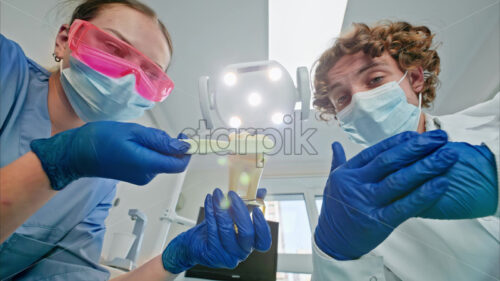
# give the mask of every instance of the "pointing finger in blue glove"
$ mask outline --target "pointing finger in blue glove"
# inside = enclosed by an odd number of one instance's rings
[[[236,193],[229,191],[227,202],[220,188],[216,189],[212,195],[207,195],[205,202],[205,220],[200,224],[181,234],[172,240],[162,254],[162,260],[165,269],[172,273],[177,274],[197,264],[213,267],[233,268],[250,254],[253,249],[264,251],[271,246],[271,237],[270,230],[261,211],[257,208],[253,210],[253,223],[250,218],[250,214],[246,206]],[[238,232],[236,232],[234,225],[238,226]]]

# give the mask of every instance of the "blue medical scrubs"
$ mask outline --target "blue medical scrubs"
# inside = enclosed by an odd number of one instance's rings
[[[105,269],[98,265],[105,231],[104,223],[116,191],[116,181],[98,178],[83,178],[69,184],[33,215],[4,242],[0,246],[0,280],[108,280],[109,274]],[[0,34],[0,167],[6,166],[29,151],[29,144],[34,139],[51,137],[51,128],[47,103],[49,72],[26,57],[20,46]]]

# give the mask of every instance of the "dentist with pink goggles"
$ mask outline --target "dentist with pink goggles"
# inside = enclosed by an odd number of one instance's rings
[[[70,67],[64,70],[60,61],[61,77],[61,82],[65,92],[73,108],[80,118],[86,122],[104,120],[129,120],[134,119],[142,115],[144,111],[153,107],[155,103],[163,101],[173,90],[174,84],[163,70],[155,63],[132,46],[86,21],[76,19],[71,26],[69,34],[69,47],[72,51],[69,63]]]
[[[191,158],[186,153],[191,145],[180,140],[184,135],[172,138],[164,131],[135,124],[118,122],[135,119],[170,95],[174,85],[165,72],[169,62],[172,48],[170,36],[151,8],[137,0],[85,0],[74,10],[70,25],[62,25],[56,38],[54,57],[59,64],[59,71],[51,73],[27,57],[19,45],[0,34],[0,262],[0,280],[109,280],[109,272],[99,264],[106,226],[105,220],[114,201],[117,181],[124,181],[139,185],[146,185],[159,173],[179,173],[185,170]],[[118,280],[173,280],[177,274],[197,264],[218,268],[233,268],[254,250],[265,251],[271,246],[270,230],[262,212],[257,209],[250,214],[246,206],[236,193],[230,192],[226,196],[219,188],[205,198],[205,221],[181,234],[171,241],[162,253],[132,271],[120,276]],[[222,208],[221,202],[228,199],[230,203],[227,208]]]

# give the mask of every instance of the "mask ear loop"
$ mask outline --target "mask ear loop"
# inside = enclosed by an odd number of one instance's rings
[[[422,117],[422,106],[421,108],[422,102],[422,94],[420,93],[418,94],[419,98],[419,102],[418,107],[419,112],[418,114],[419,118],[418,116],[417,128],[416,131],[418,128],[418,124],[420,124],[420,120]]]
[[[419,106],[418,106],[420,113],[422,110],[422,94],[421,93],[417,94],[419,95]]]
[[[417,124],[419,124],[422,112],[422,94],[420,93],[418,93],[418,97],[419,101],[418,106],[419,113],[419,117],[418,121],[419,120]],[[406,76],[408,72],[409,71],[405,71],[404,75],[403,76],[398,82],[398,84],[402,82]]]
[[[398,82],[399,85],[405,78],[408,72],[409,71],[405,71],[405,72],[403,76]]]
[[[418,93],[419,102],[418,107],[420,112],[421,112],[422,98],[422,97],[421,93]],[[409,71],[405,71],[404,75],[403,76],[398,82],[399,85],[402,81],[403,81],[406,76],[408,72]]]
[[[63,63],[61,58],[59,61],[59,67],[60,75],[62,75],[63,67]]]

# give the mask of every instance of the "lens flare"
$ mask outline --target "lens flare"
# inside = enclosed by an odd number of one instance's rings
[[[275,81],[279,80],[282,76],[282,70],[276,67],[269,69],[269,78],[271,81]]]
[[[262,98],[260,94],[256,92],[252,92],[248,97],[248,103],[252,106],[256,106],[260,104],[262,100]]]
[[[235,85],[237,81],[237,77],[235,73],[231,72],[224,74],[224,81],[227,86],[231,86]]]
[[[280,112],[273,114],[271,118],[273,123],[277,125],[282,124],[283,122],[284,114]]]
[[[236,116],[234,116],[229,119],[229,125],[234,128],[238,128],[240,127],[242,122],[240,118]]]

